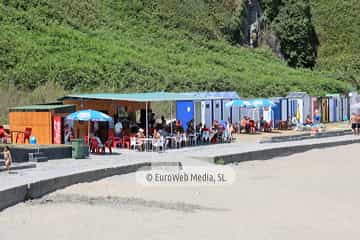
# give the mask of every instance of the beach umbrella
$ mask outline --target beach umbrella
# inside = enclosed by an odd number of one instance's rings
[[[271,100],[263,98],[257,98],[259,99],[254,99],[250,100],[250,102],[251,106],[255,108],[270,107],[274,105],[274,104]]]
[[[112,121],[112,118],[106,114],[103,113],[98,111],[92,110],[80,110],[80,111],[72,113],[66,117],[66,120],[79,121],[86,121],[103,122]]]
[[[108,115],[98,111],[88,109],[90,110],[81,110],[73,113],[69,115],[65,118],[65,120],[70,121],[87,121],[88,123],[88,138],[90,135],[90,122],[111,122],[113,121],[112,117],[108,116]]]
[[[233,100],[229,102],[228,101],[225,105],[225,107],[229,108],[230,107],[246,107],[251,105],[249,101],[239,99],[237,100]]]

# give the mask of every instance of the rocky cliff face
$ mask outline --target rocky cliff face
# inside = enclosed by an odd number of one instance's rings
[[[273,50],[273,51],[278,57],[284,59],[283,55],[281,51],[281,44],[279,39],[271,28],[266,26],[264,20],[264,12],[262,8],[261,9],[261,4],[260,0],[246,0],[244,3],[244,10],[243,18],[244,16],[242,27],[243,37],[243,41],[242,43],[251,47],[254,48],[261,46],[264,47],[268,47]]]
[[[256,47],[258,46],[258,42],[259,32],[260,34],[263,23],[262,25],[262,12],[259,0],[245,0],[244,4],[243,15],[243,22],[242,26],[243,38],[243,43],[248,45],[252,47]]]

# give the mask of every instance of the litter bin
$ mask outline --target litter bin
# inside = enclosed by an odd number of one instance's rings
[[[82,159],[89,155],[84,151],[85,147],[87,147],[87,146],[84,141],[84,139],[74,139],[72,142],[72,158],[77,159]]]

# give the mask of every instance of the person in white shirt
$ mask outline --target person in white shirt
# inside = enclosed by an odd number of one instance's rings
[[[115,125],[115,133],[116,137],[121,137],[121,133],[123,128],[123,126],[121,122],[122,121],[118,121]]]

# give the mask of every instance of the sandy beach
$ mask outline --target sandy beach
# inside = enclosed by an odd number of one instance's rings
[[[231,165],[236,174],[236,182],[228,185],[188,187],[184,186],[160,187],[148,187],[138,184],[134,174],[111,177],[94,183],[79,184],[56,192],[41,199],[19,204],[0,212],[0,240],[15,239],[75,239],[79,240],[104,239],[261,239],[357,239],[360,234],[358,226],[360,219],[360,188],[356,187],[360,179],[359,143],[346,146],[316,150],[287,157],[264,161],[245,162],[237,165]]]

